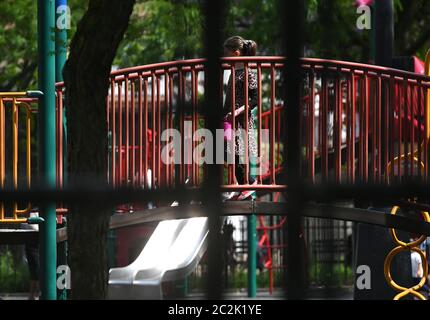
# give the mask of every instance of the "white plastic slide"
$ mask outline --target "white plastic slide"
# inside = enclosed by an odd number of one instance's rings
[[[171,220],[160,222],[154,231],[141,253],[135,261],[126,267],[111,269],[109,275],[109,299],[163,299],[161,283],[167,281],[183,279],[195,269],[206,248],[206,241],[208,232],[207,221],[206,217],[195,218],[176,220]]]

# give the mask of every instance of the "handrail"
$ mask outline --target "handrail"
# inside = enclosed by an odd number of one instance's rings
[[[348,70],[357,69],[365,69],[377,73],[383,73],[389,75],[413,78],[419,80],[430,82],[430,74],[422,75],[407,71],[392,68],[373,65],[354,62],[333,60],[314,58],[301,58],[302,64],[319,65],[338,68],[343,67]],[[197,59],[181,60],[157,63],[120,69],[111,72],[111,77],[114,78],[118,76],[128,75],[132,73],[139,73],[156,69],[162,69],[180,67],[192,65],[202,64],[206,63],[206,59],[200,58],[202,59]],[[286,57],[276,56],[254,56],[250,57],[224,57],[220,59],[221,63],[243,62],[270,63],[281,63],[285,61]]]
[[[18,152],[19,144],[19,134],[18,130],[19,120],[19,109],[23,108],[25,111],[26,164],[26,184],[29,189],[31,182],[31,116],[32,112],[31,107],[27,99],[37,98],[43,94],[39,91],[29,91],[25,92],[0,92],[0,186],[3,190],[5,186],[6,174],[5,123],[6,118],[5,109],[5,102],[12,102],[12,115],[11,119],[12,123],[12,171],[13,185],[14,189],[18,189],[18,162],[19,156]],[[11,216],[7,217],[4,203],[0,203],[0,223],[21,223],[27,221],[27,217],[19,217],[30,212],[32,208],[31,203],[28,203],[25,209],[19,209],[18,203],[14,202]]]
[[[425,171],[425,165],[423,161],[419,161],[418,156],[419,149],[410,152],[406,154],[401,154],[393,159],[394,164],[398,159],[403,160],[410,158],[412,163],[417,163],[420,168],[421,166],[421,171],[424,175]],[[430,137],[430,95],[429,97],[430,91],[429,87],[427,90],[427,97],[425,109],[425,113],[426,133],[427,141]],[[425,61],[425,72],[424,76],[429,78],[430,74],[430,49],[427,53]],[[387,169],[389,174],[387,176],[387,182],[390,183],[390,180],[389,180],[392,168],[392,162],[390,161],[387,165]],[[421,150],[424,150],[424,145],[425,141],[423,141],[421,145]],[[409,73],[415,75],[415,73]],[[400,170],[400,168],[397,169]]]

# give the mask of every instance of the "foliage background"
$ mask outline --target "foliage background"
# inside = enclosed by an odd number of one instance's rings
[[[204,19],[201,8],[203,0],[138,0],[128,30],[115,59],[115,66],[123,67],[177,59],[201,57],[203,48],[202,34]],[[306,56],[364,62],[369,62],[369,31],[356,30],[357,15],[353,0],[305,0],[306,23],[304,32],[306,36],[305,51]],[[23,90],[36,87],[37,63],[37,21],[36,0],[0,0],[0,91]],[[277,0],[230,0],[225,20],[225,37],[238,34],[258,42],[260,55],[278,55],[281,51],[279,46],[281,34],[277,24],[283,18],[278,15]],[[394,0],[395,8],[395,55],[416,55],[422,59],[430,45],[430,9],[425,0]],[[72,28],[69,32],[69,39],[73,36],[78,22],[87,8],[88,0],[69,0],[72,16]]]

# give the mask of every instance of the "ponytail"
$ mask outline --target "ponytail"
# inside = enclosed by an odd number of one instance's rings
[[[234,51],[238,50],[240,51],[242,56],[255,56],[257,52],[257,45],[255,41],[251,40],[246,40],[239,36],[234,36],[227,39],[224,44],[224,47],[230,50],[230,51]]]
[[[255,41],[251,40],[244,40],[243,51],[243,55],[246,56],[255,56],[256,54],[257,49],[257,45]]]

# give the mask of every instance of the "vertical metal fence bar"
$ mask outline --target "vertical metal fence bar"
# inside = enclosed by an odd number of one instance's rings
[[[122,85],[120,81],[118,83],[118,97],[119,103],[118,101],[119,107],[119,138],[118,136],[119,142],[118,149],[119,163],[119,167],[118,169],[119,173],[118,186],[122,186],[123,182],[123,129],[123,114],[122,93]]]
[[[283,138],[286,158],[284,165],[284,169],[287,174],[288,196],[287,206],[288,218],[288,222],[284,228],[284,243],[288,243],[288,250],[284,250],[285,264],[287,267],[285,289],[288,299],[300,299],[304,297],[304,271],[303,254],[301,247],[302,203],[299,170],[301,158],[300,145],[300,129],[299,125],[300,109],[300,91],[302,75],[300,57],[303,51],[303,40],[302,36],[304,13],[304,5],[302,1],[298,0],[287,1],[279,1],[280,7],[279,14],[286,17],[282,20],[281,30],[286,40],[284,44],[286,60],[283,72],[283,77],[285,86],[285,100],[287,104],[286,113],[287,131]]]
[[[384,116],[386,120],[384,128],[384,141],[385,145],[384,154],[384,174],[386,181],[388,181],[389,175],[388,169],[388,165],[390,158],[390,153],[392,149],[392,145],[393,136],[390,136],[390,122],[393,126],[393,122],[391,122],[391,118],[392,109],[391,111],[392,106],[390,100],[390,85],[391,79],[389,79],[385,82],[384,93],[385,91],[384,108]]]
[[[422,173],[421,162],[422,164],[422,149],[423,135],[421,131],[422,125],[423,114],[422,95],[422,82],[418,80],[417,89],[417,148],[418,156],[417,154],[418,164],[418,171],[417,173],[419,182],[423,182],[422,179],[423,174]]]
[[[56,128],[57,134],[57,171],[57,187],[61,187],[63,184],[63,93],[61,90],[57,92],[57,124]],[[109,113],[108,115],[108,121],[109,119]],[[109,121],[108,124],[109,127]]]
[[[131,169],[131,181],[133,186],[136,187],[138,182],[138,180],[136,174],[136,116],[135,95],[135,80],[131,80],[131,135]]]
[[[179,83],[178,98],[178,106],[179,110],[177,112],[179,116],[179,130],[181,137],[181,146],[180,150],[181,154],[181,162],[179,166],[179,184],[183,184],[185,180],[185,164],[184,166],[185,160],[185,144],[184,119],[185,111],[184,109],[185,105],[185,101],[183,100],[184,94],[183,95],[184,89],[184,80],[183,76],[182,67],[179,67],[178,74]]]
[[[13,184],[13,188],[16,190],[18,187],[18,160],[19,162],[18,155],[18,129],[19,123],[18,110],[16,98],[12,98],[12,142],[13,140],[12,147],[12,170]],[[16,205],[15,203],[14,215],[13,219],[16,219]]]
[[[309,93],[310,95],[308,113],[309,122],[308,126],[309,130],[308,132],[309,136],[308,143],[308,164],[309,162],[308,171],[309,179],[310,183],[315,184],[315,163],[314,140],[314,136],[315,130],[314,126],[315,108],[315,72],[312,66],[309,73],[310,81],[309,79],[310,85],[310,89]]]
[[[245,112],[244,117],[245,142],[244,141],[245,149],[245,176],[244,178],[245,184],[249,184],[249,146],[249,139],[248,135],[249,131],[249,95],[248,86],[249,82],[248,75],[249,77],[248,63],[244,63],[244,100]]]
[[[355,163],[356,147],[355,149],[356,143],[356,115],[356,99],[357,95],[356,88],[357,90],[356,83],[355,70],[352,70],[351,81],[351,138],[350,142],[351,150],[351,159],[350,157],[351,163],[350,165],[351,169],[351,178],[350,183],[355,183],[356,168]]]
[[[321,167],[321,171],[322,181],[326,182],[328,178],[328,134],[327,125],[328,103],[328,86],[327,71],[328,70],[324,69],[322,75],[322,95],[321,95],[319,111],[320,125],[321,131],[320,129],[321,151],[320,149]]]
[[[221,123],[222,117],[221,106],[217,105],[220,100],[219,83],[221,82],[219,69],[220,67],[219,57],[222,47],[221,35],[222,25],[222,17],[224,17],[225,2],[223,0],[217,1],[206,0],[204,3],[205,23],[205,54],[207,58],[207,62],[205,78],[205,100],[204,111],[207,127],[211,131],[214,137],[217,129]],[[221,297],[223,280],[222,275],[223,268],[221,262],[222,251],[219,245],[220,241],[220,231],[221,225],[219,215],[221,211],[220,192],[222,165],[210,164],[205,164],[207,175],[203,185],[202,201],[206,208],[209,217],[208,260],[207,297],[210,299],[217,299]],[[217,148],[214,144],[213,151],[214,156]]]
[[[360,89],[359,93],[360,97],[359,116],[359,158],[358,162],[359,176],[359,181],[363,183],[364,179],[363,177],[364,175],[364,168],[363,164],[364,160],[364,122],[365,96],[364,91],[365,91],[364,87],[364,83],[365,83],[364,77],[360,77],[359,82]]]
[[[5,141],[6,143],[5,136],[5,107],[3,98],[0,97],[0,188],[4,190],[5,184]],[[4,204],[2,201],[0,211],[0,218],[1,220],[5,219],[5,211]]]
[[[112,147],[112,135],[111,126],[110,105],[110,100],[109,91],[108,92],[108,96],[106,97],[106,101],[107,131],[108,139],[106,156],[107,170],[106,174],[107,176],[107,181],[108,185],[112,185],[112,176],[110,164],[110,160],[111,155],[108,149]],[[58,128],[58,122],[56,128],[57,132],[64,129],[62,129]],[[60,92],[56,91],[57,95],[57,99],[58,97]],[[110,81],[109,83],[109,89],[110,91]],[[58,142],[58,136],[57,138],[57,144]],[[58,100],[56,103],[59,104]]]
[[[199,76],[199,71],[194,70],[194,74],[195,73],[193,89],[194,87],[194,108],[193,133],[195,133],[199,128],[200,113],[198,101],[199,91],[199,86],[198,82]],[[195,186],[199,185],[200,181],[200,168],[198,160],[200,155],[196,155],[194,160],[194,158],[193,157],[194,167],[194,184]],[[197,145],[197,141],[193,141],[193,148]]]
[[[115,90],[115,83],[114,79],[111,78],[111,95],[110,99],[111,105],[111,115],[112,119],[111,128],[112,139],[111,146],[111,165],[112,179],[111,177],[112,186],[116,186],[117,177],[116,164],[116,117]]]
[[[392,165],[392,167],[391,172],[389,176],[391,183],[393,183],[395,174],[394,172],[395,160],[394,162],[395,156],[395,138],[396,140],[395,131],[395,109],[396,111],[395,104],[395,87],[396,89],[394,78],[390,76],[389,87],[389,92],[390,92],[389,96],[390,108],[389,107],[390,113],[390,118],[389,118],[392,125],[391,124],[390,133],[391,138],[390,141],[390,161]]]
[[[169,108],[170,104],[169,95],[169,75],[168,70],[164,70],[164,95],[165,117],[164,119],[165,123],[164,127],[166,131],[170,130],[169,125],[169,114],[170,110]],[[168,187],[170,186],[170,166],[167,162],[163,165],[165,177],[165,186]],[[164,144],[167,145],[168,141]]]
[[[410,142],[411,146],[410,150],[411,150],[410,166],[410,170],[411,178],[414,179],[414,159],[415,147],[414,143],[415,135],[414,129],[415,123],[415,104],[416,100],[414,100],[415,86],[411,84],[410,87],[409,103],[410,115]]]
[[[195,144],[193,140],[193,136],[197,129],[196,117],[197,113],[196,102],[196,97],[197,95],[195,83],[196,83],[196,72],[194,66],[193,66],[191,70],[191,101],[192,109],[191,107],[192,113],[191,120],[192,124],[191,129],[191,150],[194,150]],[[191,185],[196,185],[196,176],[197,168],[196,163],[194,160],[191,151],[191,172],[190,179]]]
[[[149,178],[147,174],[149,168],[148,165],[149,164],[148,159],[149,154],[150,154],[148,149],[149,147],[148,134],[149,129],[148,118],[148,105],[149,107],[148,100],[148,78],[145,77],[144,82],[144,119],[143,140],[144,140],[143,145],[143,157],[144,161],[143,166],[143,173],[145,184],[145,188],[149,186],[148,178]]]
[[[378,92],[378,86],[371,86],[372,89],[371,93],[373,96],[373,104],[371,110],[372,118],[372,146],[371,153],[372,151],[371,179],[372,183],[377,183],[377,150],[378,146],[377,135],[377,112],[378,104],[377,100],[379,99]],[[373,84],[378,82],[379,75],[376,75],[376,78],[371,80]]]
[[[402,183],[402,168],[401,155],[403,151],[402,147],[403,139],[403,118],[404,114],[402,106],[403,106],[403,103],[401,102],[403,98],[403,88],[400,82],[396,78],[396,91],[397,89],[396,109],[398,117],[398,135],[397,158],[397,179],[398,183]]]
[[[408,155],[409,151],[408,138],[408,93],[408,85],[407,80],[408,79],[404,78],[403,83],[403,88],[404,92],[403,99],[403,109],[402,107],[403,113],[404,126],[403,137],[403,152],[402,152],[405,156],[404,155],[403,168],[403,174],[406,180],[409,176],[409,162]]]
[[[339,71],[336,73],[335,84],[335,117],[333,125],[334,139],[335,161],[335,179],[336,183],[341,183],[341,164],[342,166],[341,159],[341,153],[342,131],[342,94],[341,75]]]
[[[58,156],[57,163],[57,173],[58,171],[57,177],[58,187],[62,187],[63,183],[63,109],[63,94],[61,90],[57,92],[57,102],[58,100],[57,107],[57,120],[57,131],[58,135],[57,140],[57,158]]]
[[[363,166],[364,176],[364,182],[366,183],[368,182],[369,164],[369,153],[368,155],[369,149],[369,109],[370,99],[369,86],[370,86],[368,74],[367,70],[365,71],[364,80],[365,91],[364,102],[364,157],[363,162],[364,168]]]
[[[236,155],[235,157],[236,151],[236,117],[235,113],[236,97],[236,78],[235,76],[236,72],[236,68],[234,63],[232,63],[231,70],[231,81],[232,79],[231,85],[232,95],[231,99],[232,99],[231,103],[232,125],[232,137],[231,142],[230,151],[232,155],[232,165],[233,179],[234,179],[233,183],[236,184],[238,183],[236,173]]]
[[[258,177],[258,183],[261,184],[263,183],[262,174],[262,168],[263,164],[262,161],[263,157],[262,152],[262,74],[261,65],[259,62],[257,65],[257,79],[258,85],[257,83],[258,91],[258,111],[257,109],[258,119],[257,129],[258,139],[258,156],[260,160],[258,163],[259,170]]]
[[[143,83],[141,74],[139,74],[138,77],[138,130],[139,146],[138,151],[139,149],[138,156],[138,167],[139,177],[138,182],[140,187],[145,186],[145,175],[143,169],[143,149],[147,146],[144,146],[143,139],[143,133],[144,135],[143,126],[143,102],[142,87]]]
[[[157,77],[157,111],[156,115],[157,119],[157,123],[156,124],[157,128],[156,132],[158,133],[154,136],[154,140],[155,138],[157,139],[156,144],[157,146],[155,155],[158,157],[156,157],[157,165],[157,176],[158,186],[160,187],[162,186],[161,167],[161,135],[162,131],[161,122],[161,102],[160,98],[161,84],[161,76]]]
[[[383,148],[382,135],[383,127],[383,123],[384,125],[388,122],[382,118],[382,110],[383,106],[382,101],[382,96],[384,92],[382,84],[382,75],[378,75],[377,84],[378,88],[377,93],[378,93],[377,100],[377,120],[379,125],[377,125],[377,179],[377,183],[382,183],[382,152],[386,150],[386,147]]]
[[[275,114],[276,100],[276,77],[274,64],[271,64],[271,95],[270,118],[270,164],[271,176],[270,180],[272,185],[275,184],[276,178],[275,151],[275,118],[276,112]],[[286,145],[283,146],[286,147]]]
[[[428,117],[429,110],[428,109],[430,106],[430,102],[429,89],[424,89],[424,99],[423,97],[424,103],[423,113],[424,117],[424,139],[423,137],[424,145],[424,164],[425,170],[424,177],[424,181],[427,182],[429,181],[429,167],[428,169],[429,162],[428,149],[429,139],[428,132],[430,131],[429,124],[430,119]]]
[[[129,85],[128,76],[126,75],[124,82],[125,107],[125,162],[125,185],[129,185],[130,179],[130,113],[129,88],[128,90]]]
[[[172,129],[174,128],[173,106],[173,102],[174,102],[173,98],[174,90],[173,91],[174,85],[174,81],[173,77],[174,76],[169,73],[169,100],[170,104],[169,121],[169,128]],[[171,176],[170,186],[174,187],[175,179],[175,165],[171,163],[170,168],[170,178]]]
[[[151,74],[151,130],[152,134],[151,137],[152,141],[151,146],[151,180],[152,186],[153,188],[157,186],[156,183],[156,162],[155,164],[156,158],[156,137],[157,133],[156,122],[156,97],[155,99],[156,91],[156,78],[154,70],[153,70]]]

